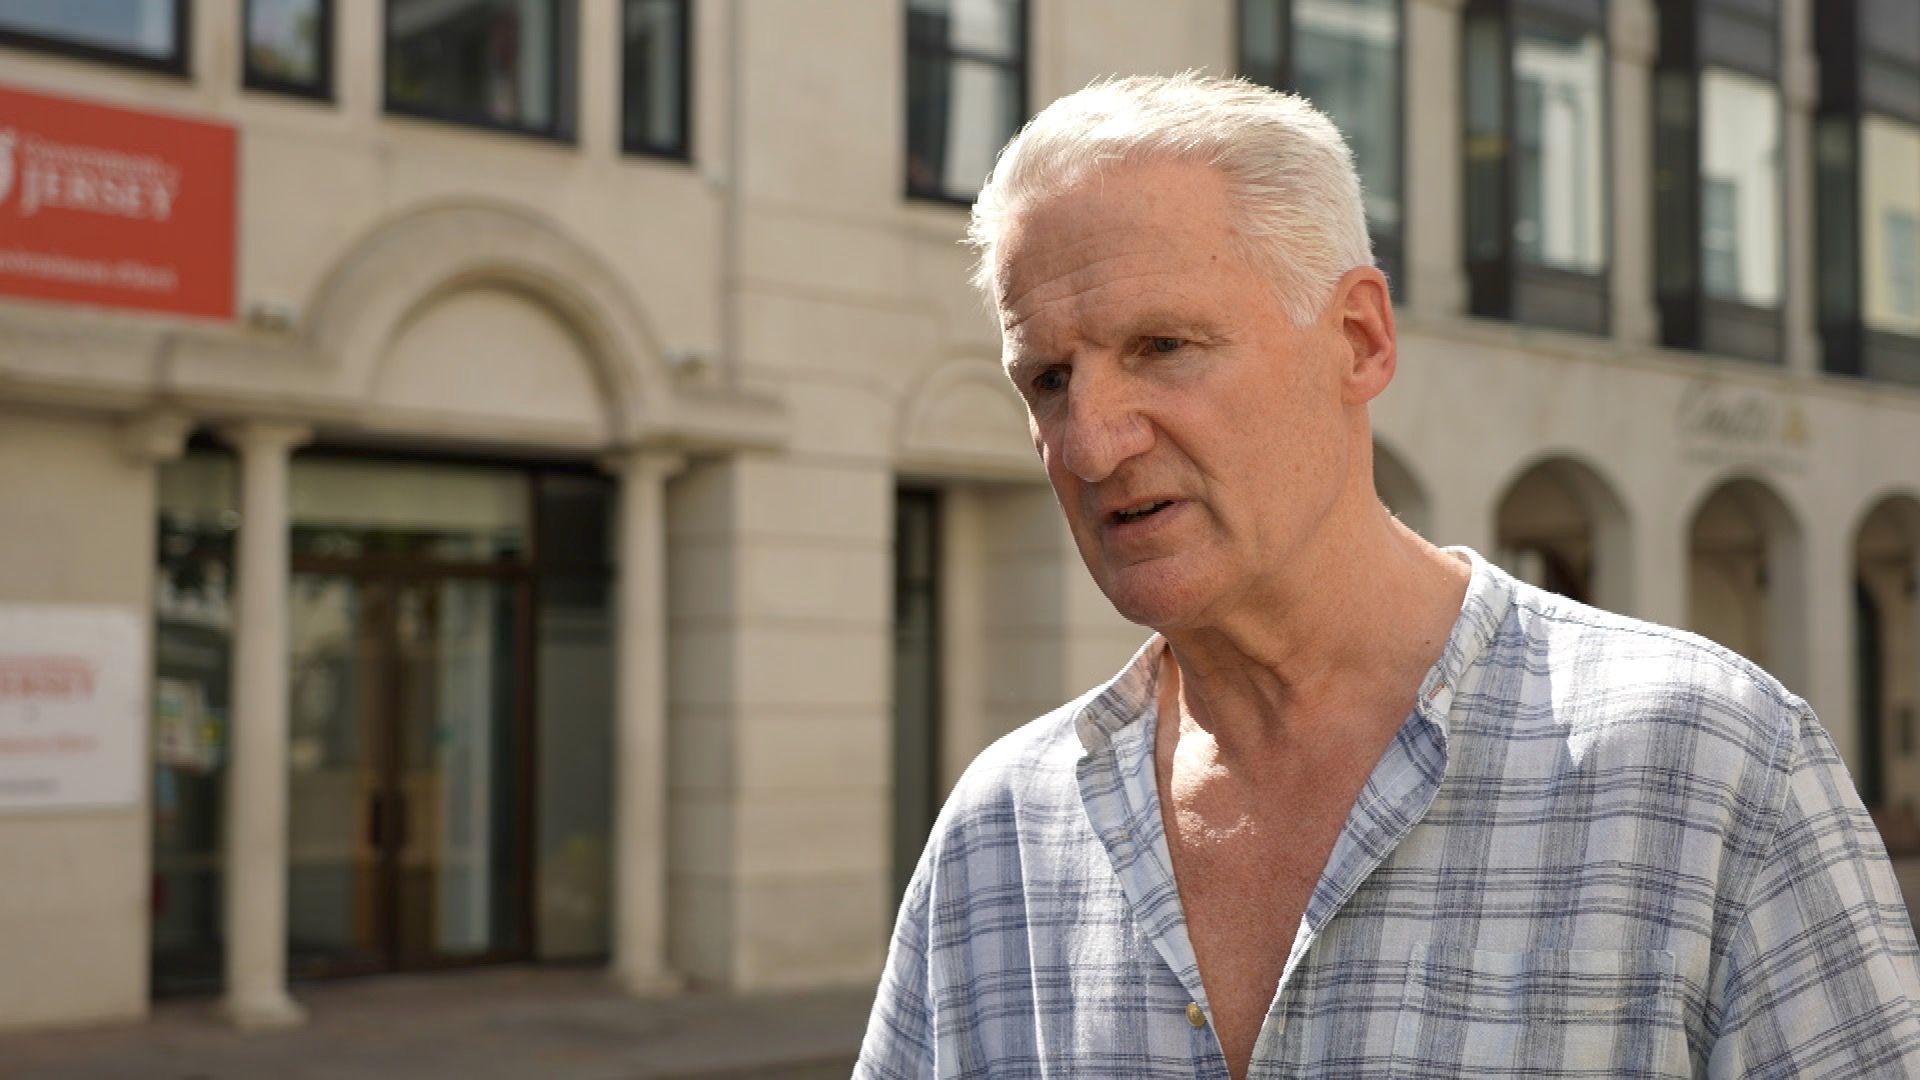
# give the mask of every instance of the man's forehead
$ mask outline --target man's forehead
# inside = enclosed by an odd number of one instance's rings
[[[1091,173],[1018,207],[1007,221],[995,248],[997,305],[1003,310],[1018,308],[1025,293],[1043,284],[1107,269],[1125,273],[1128,259],[1149,259],[1161,264],[1203,262],[1230,253],[1232,244],[1225,180],[1212,168],[1184,162],[1153,162],[1118,166]]]

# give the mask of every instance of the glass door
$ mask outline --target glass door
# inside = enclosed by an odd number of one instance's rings
[[[294,976],[382,971],[390,966],[392,911],[384,841],[390,829],[387,725],[391,710],[390,637],[393,591],[377,582],[344,574],[295,573],[290,583],[289,747],[289,972]]]
[[[391,746],[394,768],[388,785],[395,812],[389,843],[396,873],[396,963],[406,969],[505,958],[527,951],[527,909],[526,751],[521,724],[522,607],[525,590],[513,581],[439,576],[397,583],[394,594],[395,706]]]
[[[298,572],[292,577],[289,902],[290,972],[296,976],[433,967],[523,956],[527,947],[527,855],[524,706],[527,585],[515,578],[390,571]]]

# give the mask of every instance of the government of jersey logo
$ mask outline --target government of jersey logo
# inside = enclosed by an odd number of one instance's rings
[[[181,190],[182,169],[157,155],[54,141],[33,133],[0,128],[0,203],[4,203],[17,185],[18,197],[13,208],[20,217],[31,217],[50,209],[166,223],[172,216]]]

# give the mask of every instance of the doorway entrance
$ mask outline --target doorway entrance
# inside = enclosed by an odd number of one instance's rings
[[[288,826],[288,969],[293,978],[429,968],[512,960],[597,962],[608,956],[612,910],[615,492],[610,478],[589,468],[550,463],[393,457],[335,449],[296,454],[289,475]],[[224,970],[225,825],[253,810],[226,802],[234,537],[241,520],[232,455],[204,441],[160,471],[153,740],[153,987],[157,994],[219,992]]]
[[[418,969],[523,958],[529,942],[529,799],[528,632],[531,584],[524,570],[350,560],[336,565],[310,558],[297,561],[291,584],[290,716],[289,963],[294,976]]]

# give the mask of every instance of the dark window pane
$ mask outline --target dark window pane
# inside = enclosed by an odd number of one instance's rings
[[[607,955],[612,907],[612,761],[614,757],[614,645],[616,630],[608,578],[601,576],[548,578],[541,581],[536,628],[537,762],[536,949],[540,960],[589,959]]]
[[[1824,327],[1830,334],[1851,323],[1858,316],[1857,253],[1857,170],[1856,151],[1857,127],[1848,115],[1833,115],[1820,118],[1816,138],[1816,166],[1818,199],[1819,293],[1820,314]]]
[[[623,64],[623,136],[626,149],[675,154],[684,153],[687,142],[684,119],[687,87],[685,54],[687,6],[684,0],[625,0]]]
[[[1860,218],[1863,322],[1871,329],[1920,336],[1920,182],[1920,126],[1868,113],[1861,121]]]
[[[1665,68],[1655,75],[1655,211],[1656,277],[1659,291],[1663,296],[1684,298],[1695,289],[1698,257],[1692,238],[1698,234],[1692,190],[1697,170],[1698,119],[1696,113],[1696,81],[1690,68]]]
[[[1779,302],[1781,273],[1780,104],[1775,84],[1752,76],[1708,68],[1700,77],[1702,122],[1700,126],[1702,281],[1706,295],[1759,307],[1773,307]]]
[[[1399,0],[1294,0],[1295,88],[1330,116],[1342,130],[1353,152],[1362,183],[1368,223],[1375,233],[1398,231],[1401,217],[1399,182]]]
[[[221,845],[229,705],[235,531],[239,524],[234,460],[229,455],[196,450],[158,469],[158,544],[154,599],[154,680],[152,758],[152,983],[156,994],[218,990],[221,984],[224,932],[222,897],[225,852]]]
[[[969,199],[978,191],[998,152],[1024,119],[1022,5],[1012,0],[910,0],[908,5],[907,146],[908,189],[913,193]]]
[[[1239,71],[1251,80],[1276,89],[1285,89],[1287,85],[1284,27],[1285,0],[1239,0]]]
[[[555,87],[557,47],[553,0],[391,0],[388,6],[387,93],[391,104],[439,117],[543,131],[556,129]]]
[[[929,834],[942,797],[939,773],[941,654],[939,631],[940,521],[938,494],[924,491],[900,491],[896,505],[894,565],[895,591],[893,689],[894,713],[894,811],[893,860],[895,895],[903,894]]]
[[[1467,254],[1471,262],[1491,262],[1503,258],[1507,228],[1504,191],[1506,187],[1505,58],[1504,27],[1498,19],[1472,18],[1464,31],[1465,64],[1466,190]]]
[[[1535,265],[1586,273],[1601,272],[1606,260],[1604,41],[1597,32],[1565,33],[1546,26],[1520,28],[1513,47],[1516,204],[1512,232],[1518,256]]]
[[[909,0],[909,24],[914,43],[979,57],[1012,61],[1022,52],[1019,0]]]
[[[24,33],[74,45],[112,50],[155,60],[171,60],[179,51],[178,9],[175,0],[10,0],[0,7],[0,29]]]
[[[964,197],[977,193],[1001,147],[1019,127],[1022,111],[1016,74],[999,65],[970,60],[925,56],[915,66],[909,85],[909,180],[913,190]]]
[[[246,61],[248,78],[314,89],[322,88],[324,77],[325,24],[323,0],[248,0],[246,20]]]

